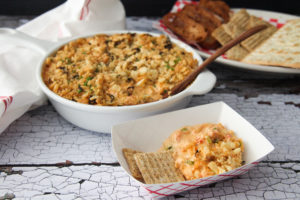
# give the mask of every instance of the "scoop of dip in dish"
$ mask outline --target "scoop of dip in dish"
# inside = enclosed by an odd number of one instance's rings
[[[191,53],[171,42],[169,38],[163,35],[157,37],[149,34],[123,33],[110,35],[102,34],[86,38],[81,38],[70,42],[63,46],[57,51],[46,59],[43,67],[42,76],[43,80],[49,89],[60,96],[73,101],[86,104],[106,106],[118,106],[142,104],[155,101],[162,99],[164,94],[169,92],[175,85],[181,81],[197,67],[198,63]]]
[[[233,131],[227,129],[221,124],[204,123],[206,124],[191,126],[186,126],[172,133],[169,137],[163,144],[160,150],[163,151],[168,150],[173,151],[173,156],[175,160],[175,167],[180,169],[186,180],[190,180],[220,174],[237,168],[243,165],[242,155],[244,148],[242,140],[236,137]]]

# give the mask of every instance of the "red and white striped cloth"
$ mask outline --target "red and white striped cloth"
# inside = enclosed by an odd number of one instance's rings
[[[62,38],[77,36],[77,35],[94,33],[107,30],[120,30],[125,29],[125,12],[123,6],[119,0],[70,0],[54,9],[49,11],[16,29],[37,38],[52,41],[56,41]],[[12,122],[23,114],[29,109],[41,105],[45,102],[45,98],[38,86],[35,79],[35,69],[39,61],[43,55],[36,52],[23,46],[19,46],[13,45],[4,40],[1,40],[0,58],[0,133]],[[1,39],[1,31],[0,38]]]

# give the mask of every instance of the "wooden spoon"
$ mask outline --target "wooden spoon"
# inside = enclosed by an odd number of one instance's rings
[[[237,44],[241,42],[256,33],[268,27],[265,25],[258,25],[246,31],[236,38],[232,40],[222,47],[209,57],[198,67],[188,76],[183,80],[172,88],[170,94],[164,93],[164,98],[168,97],[168,95],[174,95],[180,92],[186,88],[190,83],[194,81],[197,76],[206,66],[212,62],[218,57]]]

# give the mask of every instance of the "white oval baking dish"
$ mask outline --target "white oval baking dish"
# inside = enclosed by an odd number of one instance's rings
[[[192,95],[200,95],[209,92],[213,87],[216,81],[215,75],[208,70],[204,70],[189,87],[180,93],[162,100],[145,104],[126,106],[106,106],[88,105],[71,101],[60,96],[51,91],[43,82],[41,74],[44,61],[48,56],[52,54],[65,44],[78,38],[89,37],[93,35],[84,35],[74,38],[62,41],[52,42],[37,39],[20,32],[13,29],[1,28],[0,31],[0,37],[14,43],[20,44],[39,51],[44,55],[37,67],[36,74],[36,78],[39,85],[42,90],[47,96],[54,107],[60,115],[70,122],[82,128],[93,131],[100,132],[110,133],[112,125],[146,116],[183,108],[190,102]],[[198,60],[199,64],[203,62],[201,58],[191,47],[180,41],[175,39],[171,39],[172,42],[192,53],[194,58]],[[139,34],[144,33],[150,34],[157,37],[160,34],[138,31],[109,31],[107,32],[96,33],[99,34],[135,33]]]

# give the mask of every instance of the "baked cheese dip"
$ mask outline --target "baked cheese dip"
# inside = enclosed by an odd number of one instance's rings
[[[124,33],[126,34],[103,35],[96,35],[91,37],[74,40],[63,46],[56,52],[45,60],[43,68],[42,77],[48,88],[58,95],[67,99],[86,104],[108,106],[118,106],[142,104],[155,101],[162,99],[164,94],[169,93],[171,89],[193,71],[198,64],[197,60],[193,58],[193,55],[175,44],[171,42],[169,38],[163,35],[157,37],[146,34]]]
[[[163,144],[160,151],[169,150],[173,151],[173,155],[175,162],[175,167],[179,169],[187,180],[196,179],[215,175],[229,171],[239,167],[243,165],[242,155],[244,148],[242,140],[236,137],[233,131],[227,129],[221,124],[204,123],[206,124],[191,126],[186,126],[172,133],[168,139]]]

